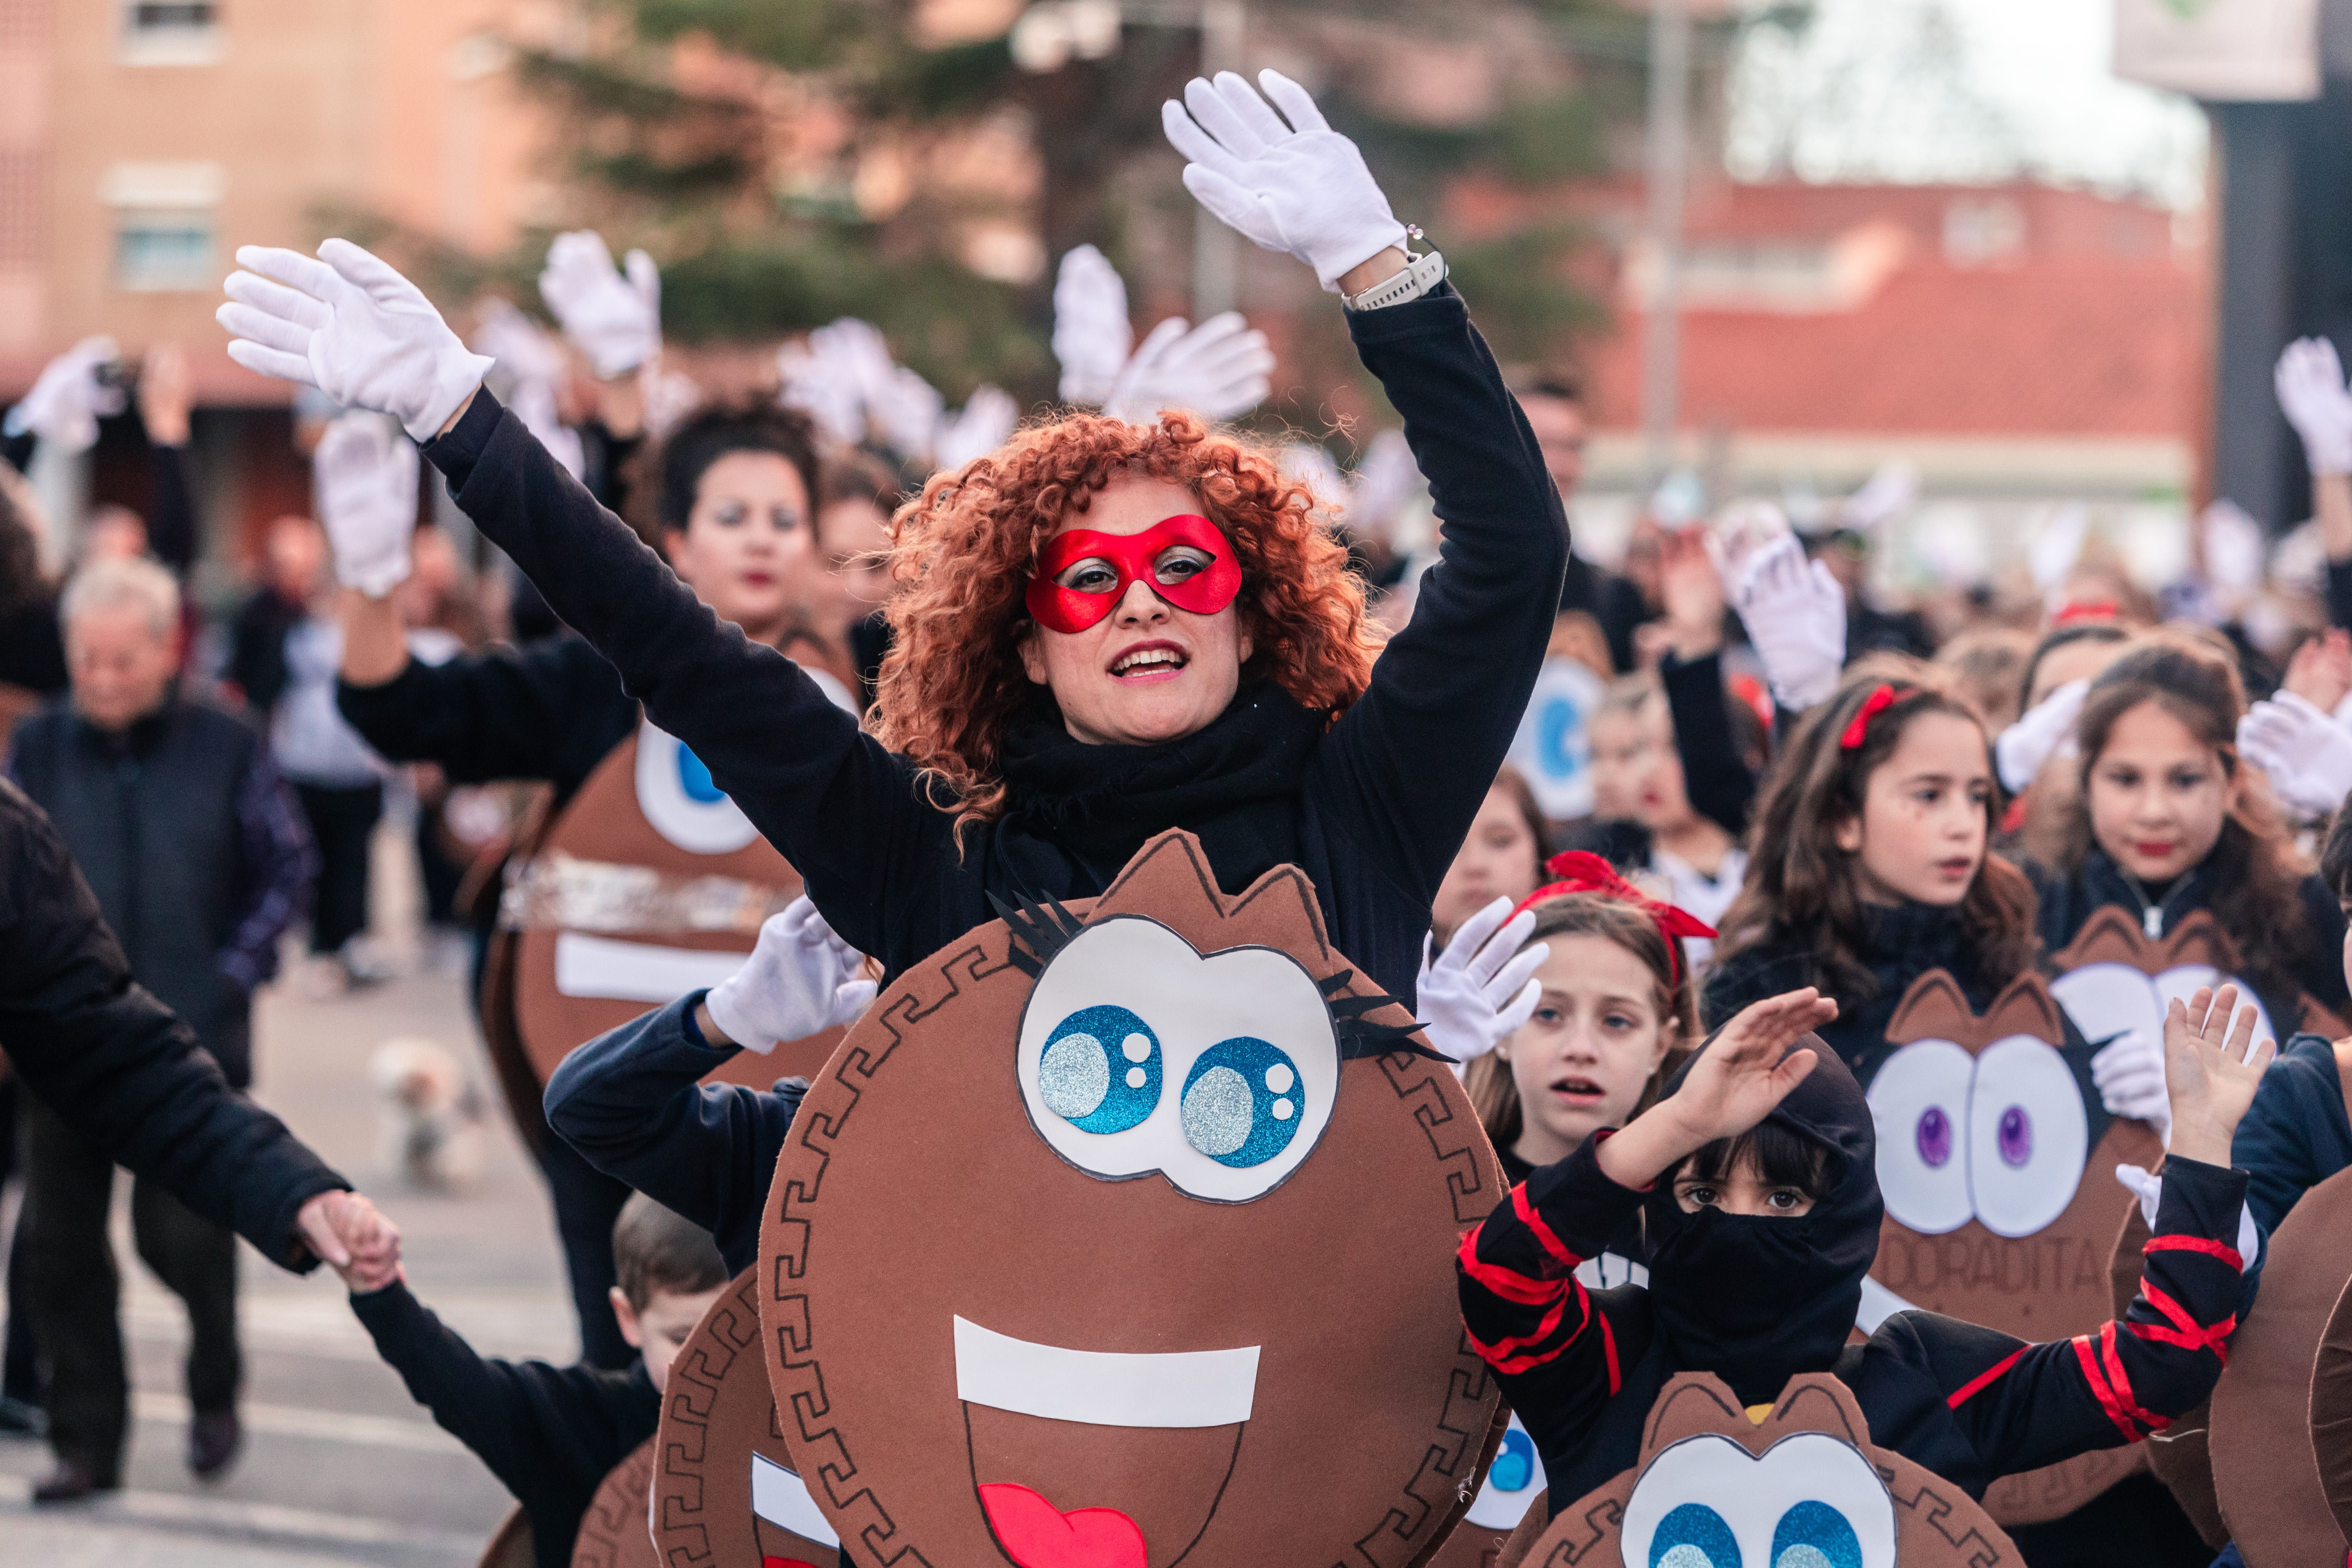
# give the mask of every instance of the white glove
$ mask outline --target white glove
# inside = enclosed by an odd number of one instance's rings
[[[2264,769],[2281,800],[2307,820],[2329,818],[2352,793],[2352,733],[2302,697],[2281,689],[2273,699],[2254,702],[2240,721],[2237,737],[2240,752]]]
[[[1844,593],[1823,563],[1807,560],[1802,546],[1792,534],[1783,534],[1755,551],[1738,577],[1733,603],[1765,668],[1777,703],[1792,711],[1801,711],[1827,700],[1835,693],[1845,657],[1847,608]]]
[[[1188,160],[1183,182],[1203,208],[1263,248],[1287,253],[1313,268],[1326,291],[1337,292],[1339,278],[1390,247],[1404,246],[1407,236],[1353,142],[1330,129],[1307,90],[1277,71],[1265,69],[1258,77],[1265,100],[1234,72],[1220,72],[1213,82],[1196,78],[1187,85],[1183,105],[1171,100],[1163,104],[1163,129],[1172,145]]]
[[[625,277],[615,268],[606,242],[593,230],[579,230],[560,234],[551,244],[539,283],[541,297],[570,339],[588,356],[599,378],[609,380],[634,370],[660,353],[660,271],[643,249],[631,249],[625,259]]]
[[[867,417],[873,432],[887,446],[914,462],[929,462],[932,457],[944,416],[943,395],[914,370],[894,366],[886,381],[867,397]]]
[[[496,361],[492,374],[505,388],[503,402],[565,470],[577,479],[584,473],[584,447],[578,432],[562,423],[558,395],[568,369],[561,345],[511,302],[494,296],[482,303],[470,346]]]
[[[2161,1199],[2161,1176],[2136,1164],[2122,1162],[2114,1168],[2117,1182],[2137,1198],[2145,1222],[2153,1233]],[[2252,1218],[2249,1205],[2242,1203],[2236,1249],[2241,1257],[2241,1274],[2250,1271],[2259,1260],[2261,1248],[2260,1233]]]
[[[733,975],[708,993],[706,1004],[714,1025],[732,1042],[762,1055],[781,1042],[800,1039],[856,1018],[875,998],[876,984],[858,977],[865,960],[832,931],[805,895],[763,922],[753,952]]]
[[[1058,395],[1065,403],[1100,405],[1108,399],[1113,383],[1132,352],[1133,340],[1124,281],[1102,253],[1092,245],[1082,245],[1066,253],[1059,265],[1054,297],[1053,352],[1062,369]]]
[[[864,440],[865,429],[864,393],[844,374],[837,361],[817,351],[814,344],[787,343],[779,353],[780,403],[807,415],[824,437],[842,447],[855,447]]]
[[[2052,756],[2072,752],[2074,729],[2090,687],[2088,679],[2069,682],[2052,690],[2042,700],[1999,735],[1993,743],[1997,768],[2003,787],[2012,795],[2025,792]]]
[[[2302,439],[2310,470],[2315,474],[2352,473],[2352,398],[2333,342],[2324,338],[2309,337],[2292,342],[2282,353],[2274,369],[2274,388],[2283,411]]]
[[[314,385],[340,405],[393,414],[419,443],[432,439],[480,386],[493,362],[468,350],[420,290],[381,259],[346,240],[332,237],[320,245],[318,260],[278,247],[241,247],[236,257],[245,270],[230,274],[224,288],[233,302],[220,307],[215,317],[234,336],[227,352],[236,362],[261,374]]]
[[[1241,314],[1229,310],[1192,329],[1181,317],[1166,319],[1149,333],[1118,376],[1103,408],[1107,415],[1134,423],[1151,422],[1163,408],[1182,408],[1216,421],[1238,415],[1256,405],[1270,392],[1270,373],[1276,363],[1264,332],[1248,327]]]
[[[340,416],[327,426],[312,457],[318,511],[331,545],[337,581],[375,600],[383,598],[412,572],[411,542],[416,521],[420,468],[418,449],[384,416],[356,410]]]
[[[1549,955],[1548,943],[1518,947],[1536,922],[1533,910],[1511,916],[1512,900],[1500,898],[1462,923],[1444,952],[1432,959],[1433,938],[1424,938],[1424,956],[1416,990],[1421,1021],[1433,1048],[1460,1065],[1486,1054],[1526,1023],[1539,1001],[1541,987],[1532,975]]]
[[[2094,1054],[2091,1064],[2092,1077],[2109,1115],[2141,1121],[2156,1128],[2161,1139],[2168,1145],[2171,1118],[2162,1038],[2135,1028],[2116,1037]]]
[[[128,405],[124,388],[100,384],[99,372],[120,356],[114,339],[101,335],[84,339],[46,365],[28,392],[0,422],[0,433],[13,438],[27,433],[70,454],[86,451],[97,442],[99,417],[119,414]]]
[[[997,448],[1011,436],[1019,424],[1019,406],[1011,395],[993,385],[985,384],[976,388],[963,408],[942,421],[936,442],[934,462],[940,470],[952,470]]]

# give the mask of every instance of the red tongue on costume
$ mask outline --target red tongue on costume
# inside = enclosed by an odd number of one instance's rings
[[[1128,1516],[1111,1508],[1087,1508],[1063,1513],[1039,1493],[1018,1484],[992,1483],[977,1487],[983,1508],[997,1540],[1020,1568],[1146,1568],[1147,1555],[1142,1531]]]

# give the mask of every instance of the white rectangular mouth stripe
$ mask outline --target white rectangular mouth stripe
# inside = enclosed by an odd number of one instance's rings
[[[554,956],[556,990],[569,997],[613,999],[654,1004],[668,1003],[695,990],[714,987],[740,969],[747,954],[623,941],[563,931],[557,935]]]
[[[752,1510],[756,1516],[810,1541],[838,1548],[839,1537],[814,1503],[803,1480],[795,1473],[755,1452],[751,1456]]]
[[[1202,1352],[1140,1353],[1085,1352],[1016,1340],[984,1329],[958,1316],[952,1318],[959,1397],[964,1402],[1049,1419],[1115,1426],[1150,1428],[1214,1427],[1245,1422],[1251,1415],[1260,1347]]]

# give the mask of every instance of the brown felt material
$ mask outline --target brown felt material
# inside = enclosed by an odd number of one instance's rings
[[[2339,1529],[2352,1537],[2352,1282],[2348,1282],[2332,1311],[2315,1358],[2310,1402],[2312,1440],[2323,1490]]]
[[[636,799],[635,769],[639,736],[633,732],[599,764],[551,826],[534,850],[535,855],[564,854],[582,860],[646,867],[672,878],[719,877],[774,889],[785,900],[802,891],[802,879],[762,837],[726,855],[698,855],[674,845],[653,826]],[[556,988],[554,957],[558,931],[529,928],[515,938],[515,1021],[524,1052],[543,1083],[571,1049],[645,1013],[652,1004],[621,999],[566,996]],[[811,1075],[819,1069],[841,1037],[836,1029],[800,1041],[783,1043],[769,1055],[742,1051],[710,1076],[709,1081],[740,1083],[764,1089],[781,1077]],[[732,931],[598,932],[601,937],[717,952],[751,952],[752,935]]]
[[[2309,1189],[2268,1242],[2259,1300],[2232,1338],[2229,1361],[2213,1394],[2209,1440],[2213,1475],[2221,1512],[2249,1568],[2298,1568],[2346,1561],[2347,1536],[2330,1510],[2313,1443],[2311,1405],[2315,1366],[2352,1266],[2352,1173],[2345,1171]]]
[[[1513,1533],[1471,1523],[1465,1513],[1454,1526],[1426,1562],[1426,1568],[1498,1568],[1507,1540],[1513,1538]],[[1510,1418],[1509,1407],[1498,1404],[1496,1414],[1496,1436],[1487,1448],[1487,1460],[1481,1465],[1482,1474],[1499,1447],[1503,1433],[1507,1429]],[[1544,1495],[1539,1489],[1537,1499]]]
[[[657,1440],[649,1437],[615,1467],[601,1483],[580,1523],[572,1561],[573,1568],[661,1568],[648,1529],[648,1504]]]
[[[1488,1215],[1505,1192],[1494,1153],[1446,1066],[1404,1053],[1345,1062],[1321,1140],[1282,1184],[1245,1203],[1190,1198],[1160,1174],[1107,1181],[1063,1161],[1031,1122],[1016,1077],[1016,1047],[1032,978],[1010,961],[1007,928],[993,921],[908,971],[854,1028],[812,1089],[776,1173],[762,1243],[761,1315],[788,1443],[853,1561],[976,1568],[1004,1561],[974,1491],[981,1483],[1028,1486],[1061,1511],[1113,1508],[1142,1525],[1149,1568],[1340,1563],[1416,1568],[1470,1504],[1501,1432],[1496,1388],[1461,1328],[1452,1256],[1462,1232]],[[1250,1418],[1231,1427],[1171,1432],[1014,1416],[960,1401],[952,1318],[1016,1340],[1082,1352],[1146,1353],[1260,1349]],[[1328,946],[1310,883],[1284,867],[1238,895],[1219,892],[1195,840],[1171,832],[1149,843],[1098,900],[1069,906],[1076,916],[1149,915],[1203,953],[1253,944],[1285,952],[1318,980],[1351,972],[1343,994],[1372,994],[1354,963]],[[1219,1487],[1206,1449],[1214,1436],[1231,1447],[1231,1476]],[[1411,1026],[1394,1005],[1371,1016]]]
[[[2133,1447],[2145,1454],[2147,1468],[2169,1491],[2196,1527],[2204,1542],[2217,1552],[2230,1539],[2216,1497],[2208,1444],[2210,1403],[2175,1419],[2168,1427]],[[2152,1233],[2137,1202],[2129,1205],[2116,1238],[2111,1273],[2113,1314],[2120,1321],[2139,1291],[2145,1247]]]
[[[840,1557],[834,1548],[789,1533],[753,1514],[751,1489],[752,1458],[755,1454],[791,1469],[760,1347],[756,1267],[739,1275],[700,1321],[669,1368],[654,1447],[651,1545],[662,1563],[751,1566],[770,1555],[799,1560],[815,1568],[836,1568]]]
[[[1548,1489],[1536,1494],[1518,1525],[1504,1541],[1488,1568],[1518,1568],[1548,1527],[1549,1509]]]
[[[1851,1391],[1828,1373],[1792,1377],[1761,1423],[1751,1421],[1725,1384],[1709,1373],[1685,1373],[1669,1380],[1652,1409],[1636,1466],[1562,1508],[1520,1559],[1503,1558],[1533,1568],[1619,1568],[1623,1510],[1644,1470],[1655,1457],[1676,1442],[1703,1434],[1721,1434],[1760,1458],[1777,1443],[1799,1433],[1825,1432],[1855,1447],[1874,1467],[1895,1502],[1897,1562],[1905,1568],[2023,1568],[2022,1558],[2000,1525],[1963,1490],[1898,1454],[1871,1445],[1867,1426]],[[1801,1491],[1787,1498],[1789,1506],[1806,1500]]]
[[[2089,1152],[2072,1202],[2049,1226],[2027,1237],[2002,1237],[1974,1218],[1949,1233],[1926,1237],[1887,1216],[1871,1276],[1914,1307],[1977,1323],[2030,1341],[2050,1341],[2095,1330],[2115,1315],[2110,1276],[2117,1225],[2137,1202],[2111,1176],[2116,1163],[2153,1165],[2163,1152],[2159,1137],[2145,1123],[2116,1120]],[[1916,980],[1899,1004],[1886,1037],[1906,1044],[1923,1039],[1948,1039],[1975,1056],[2000,1039],[2023,1034],[2061,1048],[2065,1039],[2063,1010],[2038,975],[2023,975],[2004,990],[1982,1016],[1972,1013],[1957,981],[1939,969]],[[2023,1525],[2063,1517],[2146,1465],[2145,1454],[2137,1446],[2092,1451],[2055,1466],[2000,1478],[1988,1489],[1984,1505],[2005,1525]]]
[[[515,1508],[502,1521],[487,1544],[479,1561],[478,1568],[531,1568],[534,1562],[534,1542],[529,1518],[520,1508]]]

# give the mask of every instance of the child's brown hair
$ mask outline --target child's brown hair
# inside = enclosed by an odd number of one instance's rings
[[[724,1285],[729,1278],[722,1257],[709,1232],[641,1193],[633,1194],[624,1205],[613,1228],[613,1247],[616,1283],[634,1310],[642,1312],[656,1294],[696,1295]]]

